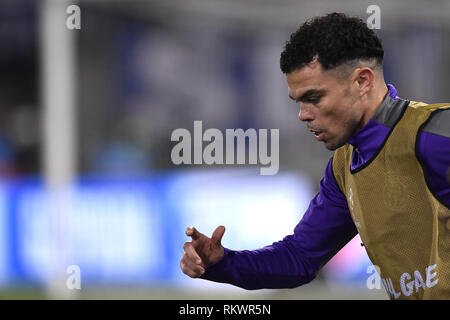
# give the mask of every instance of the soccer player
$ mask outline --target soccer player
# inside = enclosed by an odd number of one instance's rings
[[[299,119],[304,122],[317,140],[323,142],[326,148],[335,151],[327,166],[317,194],[292,234],[279,241],[260,249],[236,251],[223,247],[220,243],[226,228],[220,226],[208,237],[192,227],[187,228],[186,235],[193,238],[184,244],[184,252],[180,264],[182,271],[189,276],[227,283],[248,289],[271,288],[291,288],[310,282],[325,263],[358,233],[371,260],[379,269],[383,284],[391,299],[450,299],[450,104],[428,104],[399,98],[393,85],[385,84],[382,66],[384,52],[380,39],[362,20],[336,13],[310,19],[292,34],[281,55],[280,64],[282,72],[286,75],[290,98],[300,104]]]

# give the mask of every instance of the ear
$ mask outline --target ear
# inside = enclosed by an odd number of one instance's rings
[[[360,68],[356,68],[353,74],[354,83],[356,87],[359,92],[360,96],[367,94],[374,85],[375,77],[374,71],[371,68],[367,67],[362,67]]]

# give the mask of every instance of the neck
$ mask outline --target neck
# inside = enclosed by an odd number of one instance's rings
[[[378,109],[381,105],[385,98],[388,93],[388,89],[384,81],[380,83],[375,85],[373,89],[372,94],[370,94],[368,98],[366,111],[363,116],[362,119],[361,127],[363,127],[374,115]]]

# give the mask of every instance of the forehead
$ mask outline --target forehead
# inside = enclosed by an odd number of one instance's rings
[[[320,90],[324,90],[333,84],[335,81],[334,77],[323,71],[323,67],[316,60],[305,66],[286,75],[286,78],[289,89],[289,96],[296,98],[300,96],[307,91],[313,89]]]

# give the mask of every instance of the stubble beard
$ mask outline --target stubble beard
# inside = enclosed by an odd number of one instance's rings
[[[349,139],[357,130],[359,123],[358,121],[354,120],[349,120],[345,122],[344,123],[343,130],[341,131],[346,132],[341,136],[336,136],[336,137],[324,142],[325,146],[328,150],[333,151],[343,146],[347,143]],[[335,140],[337,141],[332,141]]]

